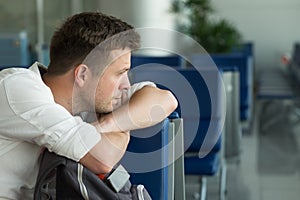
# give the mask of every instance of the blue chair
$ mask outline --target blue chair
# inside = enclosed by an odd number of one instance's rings
[[[141,70],[135,69],[132,70],[133,82],[149,80],[155,82],[160,87],[167,88],[173,92],[177,98],[179,103],[177,110],[184,123],[184,147],[186,153],[184,161],[186,174],[199,175],[202,181],[201,188],[201,198],[204,199],[205,197],[206,186],[204,182],[206,176],[210,176],[215,175],[220,169],[222,172],[220,178],[221,190],[221,199],[224,198],[225,190],[226,166],[221,155],[221,143],[222,145],[221,134],[222,128],[224,121],[224,100],[225,96],[220,77],[220,73],[217,69],[209,68],[203,68],[199,69],[200,73],[194,69],[172,68],[163,67],[162,65],[154,65]]]
[[[144,185],[147,189],[152,199],[168,200],[170,194],[168,190],[168,169],[168,148],[166,148],[167,143],[168,144],[169,119],[166,119],[162,122],[155,126],[143,129],[131,131],[131,138],[128,147],[127,151],[121,161],[122,165],[129,171],[132,184],[140,184]]]
[[[253,65],[253,58],[247,54],[241,53],[232,53],[228,54],[212,54],[211,57],[214,62],[218,68],[222,69],[224,67],[229,66],[233,66],[238,67],[240,74],[240,116],[242,121],[246,120],[251,119],[252,115],[251,109],[252,110],[253,108],[252,103],[253,105],[253,70],[254,72]],[[203,62],[203,56],[201,55],[192,55],[191,59],[193,63],[200,66],[204,64],[205,60]]]
[[[14,65],[19,66],[26,66],[30,64],[29,58],[29,54],[27,33],[25,32],[19,32],[21,33],[13,34],[3,34],[5,33],[0,34],[0,65],[5,66],[10,66]]]
[[[292,54],[291,59],[289,62],[288,66],[289,74],[292,78],[292,85],[296,88],[298,88],[300,83],[300,43],[295,43],[293,46]]]
[[[13,68],[27,68],[30,66],[0,66],[0,71],[4,69]]]
[[[201,76],[193,70],[187,70],[181,69],[180,72],[191,84],[197,96],[200,109],[200,116],[198,129],[196,131],[196,136],[187,149],[184,162],[185,164],[185,173],[188,175],[200,175],[201,187],[200,191],[201,195],[201,199],[206,199],[206,176],[211,176],[215,175],[220,171],[219,179],[220,189],[220,199],[224,199],[226,184],[225,186],[226,176],[226,165],[222,154],[221,156],[222,140],[221,133],[224,121],[223,122],[224,116],[223,109],[225,96],[219,76],[218,71],[214,70],[209,70],[200,74],[203,76],[207,76],[210,80],[205,82]],[[182,113],[182,117],[184,120],[184,127],[185,141],[189,141],[188,134],[194,131],[191,127],[197,123],[195,119],[194,113]],[[205,141],[213,147],[210,148],[205,148]],[[209,127],[213,126],[213,132],[209,132]],[[213,89],[208,92],[208,84]],[[212,105],[216,106],[216,110],[212,110]],[[199,157],[200,155],[204,155],[203,157]]]
[[[158,56],[139,55],[132,55],[131,60],[131,67],[133,68],[141,65],[148,64],[152,64],[156,63],[157,64],[161,64],[169,66],[180,66],[182,65],[182,61],[180,56],[176,55]]]

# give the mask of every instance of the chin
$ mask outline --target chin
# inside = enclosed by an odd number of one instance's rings
[[[102,114],[111,113],[113,110],[113,106],[108,107],[110,106],[107,107],[105,108],[96,109],[96,112]]]

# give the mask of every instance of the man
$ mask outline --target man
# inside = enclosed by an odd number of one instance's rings
[[[135,129],[154,125],[169,115],[177,107],[177,102],[174,96],[168,91],[157,89],[153,83],[145,82],[130,86],[127,73],[130,67],[131,50],[138,48],[140,40],[139,36],[130,25],[116,18],[99,13],[91,13],[87,12],[74,15],[67,19],[52,37],[50,48],[50,63],[46,71],[40,63],[34,63],[29,69],[13,68],[2,70],[0,74],[0,105],[1,109],[0,126],[0,161],[1,165],[0,176],[0,199],[32,199],[36,179],[39,165],[39,156],[44,147],[51,151],[79,162],[97,174],[110,172],[113,167],[122,157],[129,141],[129,131]],[[81,120],[87,116],[92,119],[90,124]]]

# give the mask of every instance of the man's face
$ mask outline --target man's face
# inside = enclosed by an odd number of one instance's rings
[[[111,54],[113,58],[113,62],[112,62],[107,66],[100,79],[97,86],[95,96],[95,109],[97,113],[107,113],[113,111],[116,107],[120,106],[121,102],[122,93],[130,88],[130,83],[128,77],[128,72],[130,68],[130,61],[131,55],[130,50],[127,49],[123,50],[112,50]]]

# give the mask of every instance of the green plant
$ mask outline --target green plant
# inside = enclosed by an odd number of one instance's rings
[[[202,45],[208,53],[223,53],[230,52],[233,47],[240,45],[242,39],[241,35],[234,25],[228,21],[224,19],[217,21],[212,21],[210,15],[214,13],[214,10],[211,5],[209,0],[186,0],[184,1],[178,0],[173,1],[171,11],[176,14],[180,16],[180,18],[186,18],[187,22],[179,24],[179,30],[189,35]]]

